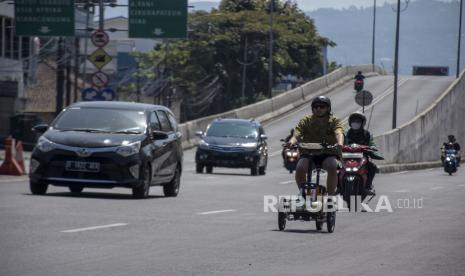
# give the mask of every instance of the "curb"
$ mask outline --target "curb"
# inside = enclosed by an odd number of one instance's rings
[[[431,168],[435,168],[442,167],[442,165],[441,161],[434,161],[430,162],[422,162],[414,163],[392,164],[378,165],[379,171],[381,173],[392,173],[404,171],[417,170],[422,170]]]

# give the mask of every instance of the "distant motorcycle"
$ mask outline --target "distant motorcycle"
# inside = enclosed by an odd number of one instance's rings
[[[362,201],[364,200],[367,195],[366,193],[367,177],[368,171],[366,167],[368,160],[367,156],[370,152],[374,152],[372,148],[368,146],[356,144],[349,145],[345,145],[342,150],[342,164],[338,171],[339,180],[338,187],[339,194],[341,194],[349,209],[350,209],[351,197],[356,196],[360,196]],[[356,212],[357,205],[355,203],[355,210]]]
[[[456,153],[457,153],[455,149],[447,149],[445,152],[444,167],[444,171],[450,175],[453,173],[457,172],[457,160]]]
[[[282,144],[283,150],[283,163],[285,168],[291,173],[296,170],[297,163],[299,159],[299,152],[297,148],[289,147],[285,144]],[[281,140],[282,143],[285,140]]]
[[[362,80],[355,80],[354,85],[354,90],[357,92],[359,92],[363,90],[364,86],[364,81]]]

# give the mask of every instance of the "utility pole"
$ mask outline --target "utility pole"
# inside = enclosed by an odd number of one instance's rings
[[[63,108],[63,104],[64,82],[64,68],[63,61],[64,55],[63,38],[59,37],[58,43],[57,56],[57,64],[56,91],[56,105],[55,114],[56,116],[60,113]]]
[[[79,45],[79,39],[77,36],[74,40],[74,87],[73,102],[77,102],[78,96],[78,83],[79,65],[79,52],[80,48]]]
[[[462,16],[463,0],[460,0],[460,8],[459,25],[458,42],[457,63],[456,76],[458,79],[460,72],[460,61],[461,43],[461,34],[462,20]]]
[[[375,62],[375,39],[376,21],[376,0],[374,0],[373,15],[373,26],[372,43],[372,63],[374,66]]]
[[[72,102],[70,101],[71,95],[71,54],[72,50],[70,46],[70,39],[66,38],[65,43],[65,52],[66,60],[65,58],[66,70],[66,97],[65,106],[67,106]]]
[[[250,62],[248,60],[248,38],[249,37],[245,36],[244,56],[243,62],[238,60],[239,61],[237,62],[243,66],[242,71],[242,82],[241,97],[241,101],[244,106],[245,103],[245,94],[246,88],[247,70],[247,66],[248,66],[254,63],[257,60],[254,60]]]
[[[273,80],[273,47],[274,43],[273,28],[273,19],[274,5],[274,1],[276,0],[270,0],[270,36],[269,55],[269,98],[272,98]]]
[[[397,126],[397,103],[398,81],[398,63],[399,45],[399,41],[400,19],[401,5],[401,0],[397,0],[397,16],[396,31],[395,46],[395,50],[394,71],[394,84],[393,105],[393,110],[392,125],[392,129],[395,129]]]

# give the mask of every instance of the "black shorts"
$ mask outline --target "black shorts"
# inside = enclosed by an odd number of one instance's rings
[[[316,155],[306,154],[302,154],[300,157],[300,159],[304,159],[304,158],[308,159],[317,165],[319,165],[321,166],[324,160],[329,157],[335,157],[336,159],[338,158],[337,155],[327,154]]]

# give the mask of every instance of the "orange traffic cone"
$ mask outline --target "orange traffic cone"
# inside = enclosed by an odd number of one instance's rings
[[[0,167],[0,174],[7,175],[23,175],[25,171],[23,169],[16,159],[17,158],[13,158],[13,151],[15,148],[15,140],[10,137],[9,137],[5,139],[5,159],[3,163]],[[24,166],[24,160],[23,162],[23,168]],[[22,147],[21,145],[21,149],[22,151]],[[21,150],[21,154],[22,156],[22,152]],[[22,157],[21,160],[23,160]]]
[[[25,165],[23,149],[22,143],[23,142],[19,141],[16,143],[15,150],[15,159],[18,164],[24,173],[26,172]]]

